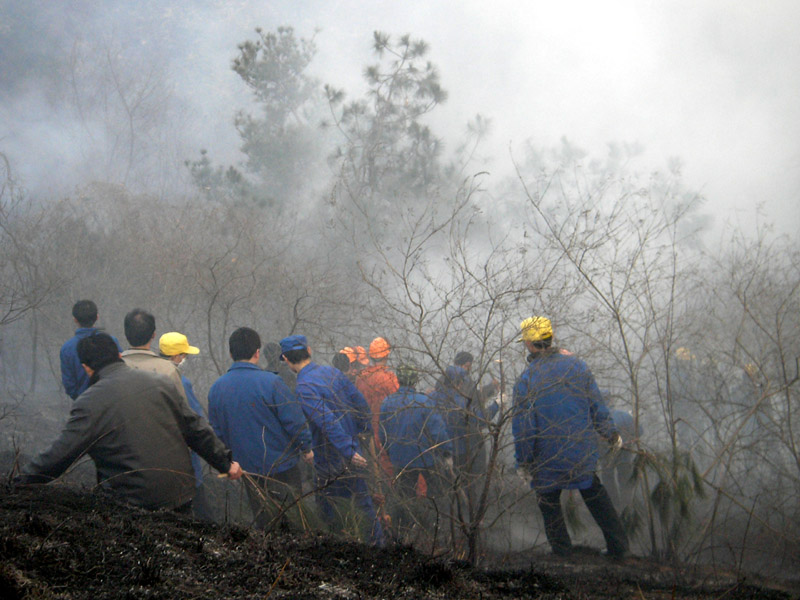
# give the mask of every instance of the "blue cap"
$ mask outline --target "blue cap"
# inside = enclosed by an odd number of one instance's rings
[[[281,353],[285,353],[293,350],[308,349],[308,343],[306,337],[303,335],[291,335],[280,340]]]

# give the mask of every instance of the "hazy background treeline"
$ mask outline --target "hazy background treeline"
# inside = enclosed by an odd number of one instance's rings
[[[374,32],[372,57],[354,91],[335,86],[336,72],[325,81],[311,75],[316,43],[287,27],[255,32],[230,51],[241,94],[227,100],[239,154],[218,153],[213,144],[193,146],[205,116],[182,110],[180,77],[157,54],[128,55],[124,36],[76,36],[71,48],[27,45],[15,26],[2,32],[20,70],[4,72],[3,102],[46,102],[54,121],[63,120],[76,129],[50,160],[70,160],[70,187],[25,179],[27,154],[0,149],[0,451],[31,453],[42,448],[67,418],[71,402],[60,388],[58,349],[72,334],[71,304],[91,298],[100,306],[100,324],[125,345],[121,322],[126,311],[139,306],[155,314],[159,333],[178,329],[202,350],[186,369],[200,398],[228,366],[227,337],[239,325],[253,326],[266,342],[297,332],[308,336],[317,360],[327,363],[335,350],[383,335],[394,344],[393,362],[412,361],[427,373],[421,387],[430,387],[460,349],[476,354],[476,377],[500,379],[503,410],[486,428],[490,463],[487,492],[460,525],[486,548],[502,552],[543,542],[529,494],[515,482],[508,430],[511,385],[526,361],[517,339],[519,322],[532,314],[549,315],[559,343],[586,360],[618,407],[632,412],[644,431],[636,446],[638,478],[624,512],[639,553],[786,572],[800,562],[800,474],[798,370],[800,351],[800,254],[796,237],[775,236],[767,223],[746,234],[732,229],[710,239],[702,195],[684,185],[677,160],[656,171],[640,163],[641,147],[610,143],[606,155],[590,155],[566,140],[552,148],[526,142],[510,150],[511,177],[486,173],[482,145],[492,121],[477,114],[455,137],[437,128],[437,110],[449,100],[436,67],[436,50],[413,36]],[[6,23],[47,19],[46,2],[39,13],[3,2]],[[29,139],[53,145],[46,122]],[[536,534],[520,534],[516,521],[524,519]]]

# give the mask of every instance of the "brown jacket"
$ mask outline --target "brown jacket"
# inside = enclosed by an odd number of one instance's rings
[[[206,420],[194,413],[185,401],[178,396],[174,384],[165,376],[134,369],[119,361],[99,370],[99,380],[78,397],[59,438],[24,469],[21,479],[23,483],[45,483],[58,477],[87,452],[96,465],[98,481],[111,492],[136,505],[152,509],[178,507],[191,501],[195,493],[195,478],[187,445],[220,472],[227,472],[231,464],[231,453],[215,435]]]

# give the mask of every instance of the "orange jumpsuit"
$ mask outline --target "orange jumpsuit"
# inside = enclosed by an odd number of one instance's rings
[[[365,398],[371,410],[374,442],[379,463],[385,474],[390,477],[393,475],[392,465],[380,442],[378,434],[381,404],[387,396],[394,393],[400,388],[396,375],[385,364],[376,364],[366,367],[361,371],[356,380],[356,386]]]

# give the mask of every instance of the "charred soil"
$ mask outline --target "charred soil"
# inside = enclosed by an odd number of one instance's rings
[[[54,485],[0,494],[0,598],[7,600],[25,599],[186,598],[310,598],[351,599],[362,598],[419,599],[602,598],[672,599],[723,598],[727,600],[797,598],[797,591],[776,589],[763,583],[716,571],[669,568],[635,557],[618,563],[589,550],[565,560],[542,554],[523,554],[507,557],[493,570],[477,570],[459,562],[435,560],[402,546],[379,550],[321,534],[280,531],[266,534],[245,528],[212,524],[169,512],[147,512],[65,486]]]

